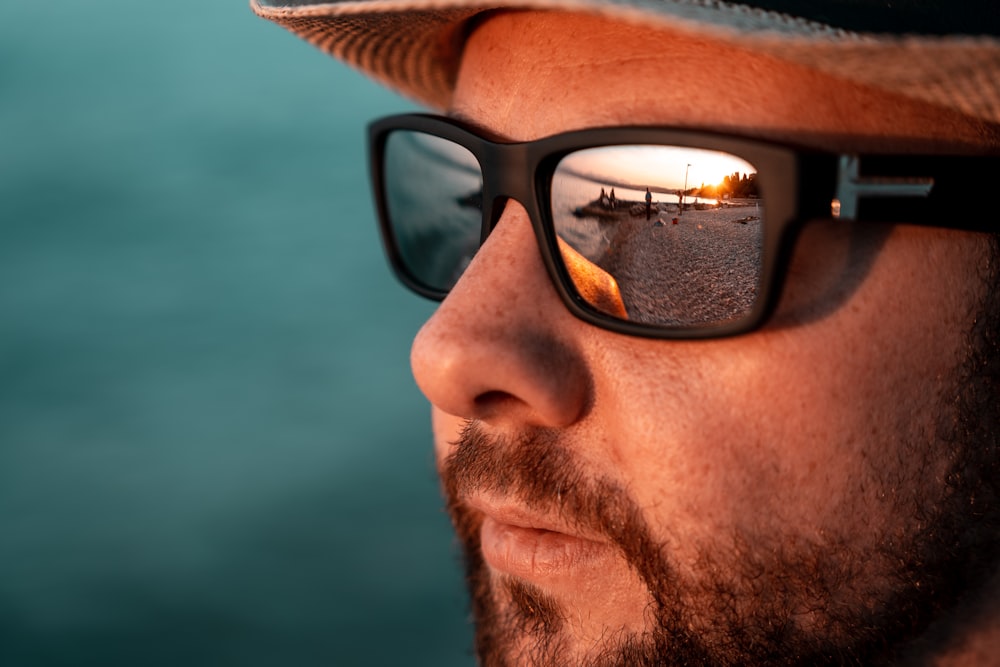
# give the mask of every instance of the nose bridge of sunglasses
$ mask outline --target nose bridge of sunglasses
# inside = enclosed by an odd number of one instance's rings
[[[539,220],[534,219],[541,216],[536,188],[546,186],[538,181],[538,162],[530,144],[504,144],[486,143],[479,155],[483,177],[484,211],[483,242],[499,222],[510,203],[515,201],[523,206],[536,235],[540,232]],[[575,250],[566,240],[555,234],[558,255],[577,294],[593,308],[602,313],[626,321],[628,316],[618,283],[612,275]],[[545,239],[537,238],[539,248],[547,246]]]
[[[534,175],[529,145],[524,143],[504,144],[484,142],[478,154],[483,180],[484,212],[487,216],[485,221],[488,228],[483,231],[488,233],[497,223],[511,200],[518,201],[531,216],[535,208],[533,183]]]

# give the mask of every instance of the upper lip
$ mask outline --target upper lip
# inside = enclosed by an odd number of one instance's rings
[[[560,518],[557,507],[545,512],[527,509],[522,504],[512,500],[492,497],[476,492],[465,499],[466,505],[497,522],[521,528],[553,532],[596,542],[607,542],[607,538],[598,532],[585,530]]]

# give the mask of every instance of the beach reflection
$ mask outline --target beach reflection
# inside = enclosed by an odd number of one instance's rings
[[[763,206],[757,188],[755,167],[730,154],[699,149],[658,146],[615,146],[582,150],[565,157],[555,171],[552,184],[553,216],[558,236],[575,252],[610,276],[616,282],[628,319],[646,323],[678,325],[701,325],[726,322],[746,315],[755,303],[759,287],[763,234]],[[588,296],[594,291],[586,285],[579,285],[581,295],[602,312],[622,317],[604,302]],[[580,261],[564,252],[566,264]]]

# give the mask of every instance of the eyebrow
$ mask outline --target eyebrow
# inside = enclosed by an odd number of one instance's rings
[[[473,119],[460,110],[450,108],[444,113],[447,117],[466,124],[475,125]]]
[[[443,113],[447,118],[461,124],[481,137],[499,143],[522,143],[522,140],[517,140],[509,136],[505,135],[485,126],[474,118],[460,110],[449,108]]]
[[[771,141],[794,146],[801,149],[835,153],[906,153],[936,155],[979,155],[985,157],[1000,157],[1000,125],[997,125],[997,141],[972,141],[906,137],[891,137],[832,132],[828,133],[812,131],[790,131],[772,128],[743,128],[690,125],[657,125],[639,124],[634,127],[659,127],[729,134],[757,140]],[[485,126],[470,115],[459,109],[449,108],[443,113],[446,117],[462,124],[483,138],[502,143],[520,143],[522,142]],[[593,128],[608,128],[612,125],[597,124]]]

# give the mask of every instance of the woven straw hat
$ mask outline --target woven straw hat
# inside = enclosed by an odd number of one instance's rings
[[[251,0],[252,9],[398,92],[439,111],[448,107],[470,20],[484,12],[505,9],[562,10],[602,15],[651,29],[659,27],[687,32],[810,67],[837,77],[917,99],[1000,124],[1000,2],[996,0],[749,0],[740,3],[705,0],[362,0],[312,4],[306,0]]]

